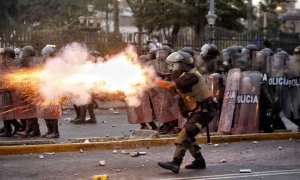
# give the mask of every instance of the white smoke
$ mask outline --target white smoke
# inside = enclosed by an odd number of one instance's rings
[[[132,47],[121,53],[108,59],[108,61],[101,61],[94,63],[87,61],[88,57],[88,51],[85,47],[77,43],[73,43],[63,48],[57,56],[47,60],[47,62],[42,73],[40,88],[41,93],[47,101],[57,101],[62,98],[66,98],[78,105],[86,104],[91,101],[92,95],[96,94],[100,95],[104,93],[114,93],[121,92],[125,95],[125,99],[128,105],[133,106],[138,106],[140,103],[140,99],[145,89],[152,87],[152,83],[149,83],[149,79],[153,78],[155,74],[153,69],[148,67],[147,68],[143,68],[138,64],[131,61],[138,56],[132,51]]]

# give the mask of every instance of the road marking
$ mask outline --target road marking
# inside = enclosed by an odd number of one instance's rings
[[[269,171],[255,172],[243,174],[242,173],[232,174],[215,175],[209,176],[204,176],[190,177],[172,178],[160,179],[163,180],[186,180],[190,179],[201,180],[210,180],[227,179],[241,178],[248,177],[266,176],[282,175],[293,174],[300,174],[300,169],[296,169],[292,170],[287,170]]]

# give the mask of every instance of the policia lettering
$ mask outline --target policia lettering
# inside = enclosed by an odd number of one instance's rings
[[[237,91],[226,91],[224,95],[224,99],[236,99],[236,103],[241,104],[258,104],[259,102],[259,96],[255,94],[237,94]]]
[[[300,86],[300,77],[286,78],[288,77],[268,77],[267,74],[264,74],[262,78],[262,81],[266,83],[267,85],[272,86],[284,86],[293,87]]]

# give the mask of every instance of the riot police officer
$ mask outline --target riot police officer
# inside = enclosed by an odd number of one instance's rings
[[[176,147],[172,162],[158,162],[158,165],[163,168],[168,169],[176,173],[178,173],[186,151],[188,150],[195,159],[191,164],[185,166],[185,168],[194,169],[205,168],[206,164],[201,152],[201,148],[197,145],[195,137],[200,131],[204,127],[212,120],[215,115],[215,111],[212,105],[212,100],[211,93],[203,77],[194,67],[194,60],[190,54],[186,53],[182,53],[182,51],[172,53],[168,56],[167,61],[172,71],[173,81],[166,81],[161,79],[157,79],[156,82],[159,86],[169,90],[176,90],[180,97],[178,105],[182,115],[188,119],[178,136],[175,142]]]

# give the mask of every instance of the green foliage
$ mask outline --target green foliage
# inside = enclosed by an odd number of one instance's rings
[[[262,0],[259,4],[260,10],[264,12],[271,13],[275,14],[276,13],[275,9],[276,10],[277,5],[281,3],[285,3],[296,2],[296,0]]]

